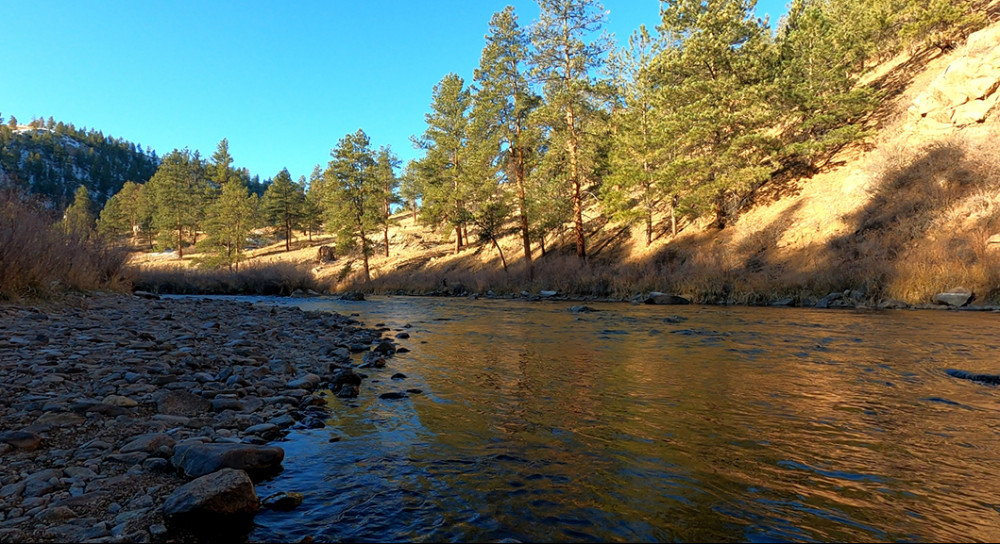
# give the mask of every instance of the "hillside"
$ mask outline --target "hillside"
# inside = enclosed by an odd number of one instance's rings
[[[78,185],[86,186],[95,202],[101,205],[121,188],[126,181],[145,182],[156,172],[159,161],[154,152],[122,139],[107,136],[96,130],[78,129],[71,124],[58,123],[50,118],[47,123],[37,120],[27,125],[17,124],[16,119],[4,125],[0,119],[0,186],[12,185],[43,198],[56,208],[63,208],[71,202]]]
[[[569,294],[624,298],[651,291],[674,292],[700,302],[811,305],[832,292],[846,292],[850,304],[927,304],[935,293],[960,287],[975,291],[979,302],[1000,302],[1000,157],[996,152],[1000,126],[997,103],[1000,98],[1000,24],[992,24],[950,51],[933,48],[915,54],[905,53],[874,68],[863,83],[884,91],[886,98],[869,122],[875,136],[841,150],[813,175],[775,177],[754,194],[754,203],[720,231],[704,220],[682,225],[678,237],[671,237],[668,218],[658,217],[654,242],[646,248],[641,228],[610,222],[592,200],[584,212],[591,251],[585,264],[575,258],[571,229],[545,239],[546,254],[534,246],[535,276],[529,280],[522,264],[520,239],[511,233],[499,241],[510,271],[504,272],[498,250],[483,242],[456,253],[447,234],[424,228],[407,213],[397,214],[390,232],[390,257],[383,257],[381,246],[372,260],[373,282],[363,284],[358,256],[344,255],[329,263],[316,263],[316,246],[332,243],[329,237],[295,241],[295,251],[283,252],[283,243],[253,251],[250,266],[291,261],[309,269],[320,288],[332,291],[516,293],[549,289]],[[173,266],[177,261],[160,255],[157,266]],[[154,257],[146,255],[135,260],[147,268]]]

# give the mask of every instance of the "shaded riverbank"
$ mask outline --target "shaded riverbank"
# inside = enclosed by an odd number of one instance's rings
[[[338,314],[256,306],[243,302],[207,300],[150,300],[118,295],[94,295],[34,305],[0,305],[0,417],[0,541],[155,541],[171,537],[175,525],[166,521],[162,507],[176,489],[201,473],[193,462],[214,463],[209,451],[196,460],[189,446],[210,443],[255,448],[281,437],[292,427],[323,427],[327,418],[326,402],[317,391],[328,386],[339,365],[349,366],[352,352],[367,351],[380,340],[380,332],[360,328],[355,321]],[[225,454],[253,469],[244,452]]]

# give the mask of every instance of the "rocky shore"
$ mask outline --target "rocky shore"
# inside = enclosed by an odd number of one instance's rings
[[[323,427],[327,418],[327,389],[342,397],[356,396],[364,375],[355,371],[352,354],[365,352],[362,366],[383,366],[396,347],[378,331],[363,329],[356,321],[340,315],[216,300],[160,300],[118,295],[95,295],[30,306],[5,304],[0,307],[0,542],[137,542],[187,540],[210,528],[209,539],[242,540],[258,508],[293,509],[302,499],[292,490],[267,499],[255,496],[253,482],[280,470],[284,451],[274,442],[294,426]]]

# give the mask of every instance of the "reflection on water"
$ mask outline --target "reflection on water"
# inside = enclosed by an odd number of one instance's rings
[[[410,338],[398,341],[411,351],[396,355],[385,370],[371,370],[358,400],[330,399],[331,418],[326,429],[293,432],[284,443],[286,472],[258,487],[262,496],[281,490],[305,493],[305,503],[293,512],[261,512],[253,541],[297,541],[309,535],[319,541],[853,541],[997,541],[1000,537],[1000,420],[998,388],[952,378],[945,369],[998,373],[999,315],[978,313],[817,311],[798,309],[634,306],[625,304],[590,304],[600,312],[573,313],[569,304],[389,297],[361,303],[311,299],[265,301],[358,314],[368,327],[384,322],[394,335],[409,323]],[[379,400],[380,393],[416,388],[424,393],[400,400]],[[397,371],[407,379],[389,379]]]

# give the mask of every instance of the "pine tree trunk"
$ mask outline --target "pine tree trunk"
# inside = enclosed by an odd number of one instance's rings
[[[567,149],[570,165],[570,175],[572,180],[573,190],[572,196],[574,219],[574,228],[576,239],[577,255],[581,260],[586,259],[586,247],[584,227],[582,215],[582,193],[578,157],[578,137],[575,126],[574,110],[571,105],[566,111],[566,120],[570,136],[567,142]]]
[[[516,153],[515,178],[517,189],[519,212],[524,256],[528,274],[529,281],[533,280],[534,273],[530,241],[529,225],[527,215],[527,208],[524,177],[524,156],[523,149],[518,148]],[[520,126],[516,132],[520,133]]]
[[[458,254],[462,247],[462,235],[461,228],[458,224],[455,226],[456,238],[455,254]]]
[[[362,248],[364,268],[365,276],[365,280],[366,284],[370,282],[370,273],[367,240],[363,233],[361,237],[362,241]]]
[[[385,257],[390,257],[389,244],[389,233],[388,235],[389,229],[388,224],[386,224],[384,228]]]
[[[671,198],[670,209],[671,231],[672,237],[677,237],[677,226],[676,209],[678,202],[678,197],[675,193]]]
[[[648,247],[651,245],[652,237],[653,222],[652,215],[649,211],[647,211],[646,218],[646,246]]]
[[[502,249],[495,238],[491,238],[495,247],[498,251],[500,256],[505,274],[508,273],[508,267]]]
[[[286,216],[285,222],[286,248],[286,252],[290,251],[290,246],[291,230],[290,219]]]

